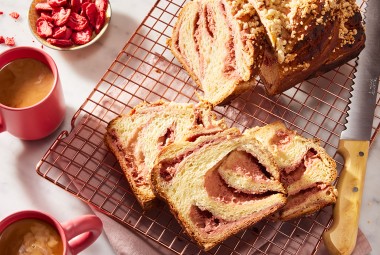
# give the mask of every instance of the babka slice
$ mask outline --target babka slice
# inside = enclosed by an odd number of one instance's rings
[[[181,10],[173,30],[172,38],[167,41],[172,52],[192,78],[203,91],[203,99],[215,105],[228,103],[233,98],[254,86],[257,82],[253,78],[257,75],[262,59],[264,40],[264,30],[252,5],[246,0],[196,0],[187,2]]]
[[[272,154],[280,170],[281,177],[280,179],[287,190],[288,196],[286,205],[277,211],[274,215],[274,219],[285,220],[289,220],[301,216],[311,214],[330,204],[335,203],[337,192],[332,184],[337,175],[336,163],[316,141],[300,136],[294,131],[287,129],[285,125],[281,122],[275,122],[259,128],[248,130],[247,132],[260,141],[265,148]]]
[[[347,1],[341,0],[337,1],[327,0],[275,0],[271,1],[261,0],[249,0],[255,8],[266,31],[270,47],[265,47],[264,59],[260,68],[260,77],[264,84],[268,95],[278,94],[307,79],[328,71],[357,56],[364,46],[364,30],[362,24],[360,11],[354,0]]]
[[[192,142],[182,142],[174,143],[164,148],[159,155],[152,173],[152,186],[156,194],[167,202],[172,212],[186,231],[203,249],[208,250],[232,235],[243,229],[247,228],[265,217],[273,213],[285,204],[286,200],[285,190],[279,179],[278,169],[269,152],[262,148],[261,144],[250,135],[242,134],[238,129],[232,128],[213,135],[200,137]]]
[[[188,139],[192,140],[201,135],[213,134],[226,128],[224,120],[217,120],[216,115],[212,112],[210,104],[202,103],[196,105],[189,103],[180,103],[161,101],[153,103],[141,103],[134,108],[127,114],[121,115],[110,122],[105,135],[105,142],[116,157],[138,201],[145,210],[151,207],[155,198],[150,185],[150,173],[157,155],[162,148],[174,142]]]

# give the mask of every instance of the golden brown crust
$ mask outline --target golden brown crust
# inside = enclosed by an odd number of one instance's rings
[[[130,167],[127,166],[124,156],[123,157],[124,153],[116,146],[115,147],[114,140],[110,134],[106,133],[104,137],[104,139],[105,143],[110,150],[116,158],[119,163],[122,170],[128,182],[133,193],[134,193],[137,200],[140,205],[146,210],[148,210],[154,207],[157,203],[156,199],[155,201],[155,196],[147,196],[146,193],[142,193],[140,189],[136,187],[134,179],[131,175],[130,171]]]
[[[270,1],[258,0],[241,0],[237,1],[221,0],[196,0],[187,3],[181,11],[171,39],[168,43],[174,55],[198,86],[205,92],[203,99],[210,102],[214,105],[226,104],[244,92],[251,89],[257,84],[255,77],[258,71],[268,95],[278,94],[305,80],[322,74],[356,57],[364,47],[365,35],[360,10],[355,1],[309,0]],[[216,3],[224,4],[227,14],[227,23],[224,29],[218,29],[228,31],[235,27],[231,23],[243,25],[254,23],[256,17],[260,17],[261,22],[266,29],[265,33],[260,33],[260,25],[256,25],[256,37],[252,35],[246,37],[253,42],[247,45],[246,50],[253,49],[251,72],[249,79],[234,77],[223,96],[211,95],[216,93],[217,89],[211,86],[220,87],[227,84],[226,80],[218,83],[221,78],[217,75],[212,79],[205,80],[201,78],[200,70],[202,65],[197,66],[202,60],[202,56],[193,53],[185,54],[178,50],[179,33],[189,33],[189,38],[194,31],[180,28],[183,22],[192,22],[185,19],[189,13],[193,13],[194,18],[193,29],[199,29],[202,25],[203,10]],[[252,14],[248,2],[252,4],[258,13]],[[211,48],[221,48],[226,47],[214,44]],[[236,15],[238,8],[244,15]],[[266,32],[267,40],[262,40]],[[199,10],[200,15],[194,15]],[[196,39],[194,45],[200,42]],[[238,41],[234,40],[234,45]]]
[[[288,221],[296,218],[308,216],[322,209],[327,206],[335,204],[337,197],[337,191],[333,186],[329,186],[322,189],[316,189],[311,191],[307,191],[291,196],[287,198],[288,202],[284,207],[274,213],[269,219],[274,220]],[[315,192],[311,194],[307,194],[307,192]],[[293,201],[290,204],[289,201]]]
[[[305,80],[318,76],[356,57],[364,47],[365,36],[360,11],[354,1],[340,1],[327,13],[322,16],[327,22],[316,24],[307,20],[302,20],[302,24],[308,27],[304,34],[300,33],[304,26],[296,26],[294,29],[295,34],[302,34],[302,39],[297,42],[288,54],[296,56],[293,61],[285,62],[279,61],[278,57],[273,47],[267,47],[264,56],[264,60],[260,72],[260,77],[264,84],[268,95],[273,95],[278,94]],[[326,1],[316,2],[310,1],[310,4],[318,5]]]

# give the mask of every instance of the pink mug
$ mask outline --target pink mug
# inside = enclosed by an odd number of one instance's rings
[[[40,101],[33,105],[21,108],[13,108],[5,105],[0,102],[0,132],[6,131],[19,138],[25,140],[35,140],[43,138],[55,131],[62,122],[64,118],[66,109],[62,89],[56,64],[52,58],[44,51],[33,47],[16,47],[0,53],[0,70],[5,66],[11,62],[18,59],[31,58],[39,61],[47,65],[53,73],[54,81],[51,89],[45,97]]]
[[[29,241],[26,236],[27,234],[29,239],[32,238],[34,247],[28,247],[27,249],[37,249],[36,246],[40,249],[44,249],[41,244],[35,240],[50,240],[45,242],[51,244],[52,238],[48,239],[42,235],[48,233],[46,228],[38,232],[36,225],[34,225],[33,234],[26,225],[22,225],[17,229],[10,225],[16,226],[15,223],[20,223],[24,220],[39,220],[54,228],[63,244],[59,244],[61,252],[59,255],[75,255],[82,251],[92,244],[100,235],[102,231],[102,222],[96,215],[84,215],[61,224],[53,217],[45,213],[37,211],[21,211],[10,215],[1,221],[0,224],[0,249],[9,253],[11,249],[25,249]],[[12,241],[12,238],[20,234],[20,227],[25,232],[23,237],[17,236],[19,246],[23,245],[23,248],[16,247]],[[38,234],[39,234],[38,239],[34,237]],[[24,241],[21,245],[20,241]],[[1,247],[3,245],[8,247]]]

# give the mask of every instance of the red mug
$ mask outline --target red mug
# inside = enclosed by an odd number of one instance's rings
[[[10,215],[0,222],[0,247],[1,251],[11,253],[14,251],[18,252],[22,249],[29,251],[32,249],[41,249],[38,251],[48,253],[53,251],[44,249],[54,249],[59,251],[59,255],[75,255],[82,251],[92,244],[100,235],[102,231],[102,222],[96,215],[84,215],[61,224],[53,217],[45,213],[37,211],[21,211]],[[48,228],[43,225],[40,231],[38,225],[32,225],[24,220],[42,222],[53,228],[55,235],[51,235]],[[59,239],[58,242],[54,239],[56,234]],[[16,238],[18,245],[12,242]],[[49,245],[48,248],[43,245]]]
[[[43,138],[54,132],[62,122],[64,118],[66,109],[62,89],[56,64],[52,58],[44,51],[33,47],[14,47],[0,54],[0,70],[5,66],[13,61],[21,59],[30,58],[41,62],[47,66],[52,71],[53,77],[53,83],[50,90],[44,98],[33,105],[20,108],[15,108],[5,105],[0,102],[0,132],[6,131],[19,138],[25,140],[35,140]]]

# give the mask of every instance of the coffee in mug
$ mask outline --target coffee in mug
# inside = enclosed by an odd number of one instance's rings
[[[54,217],[46,213],[38,211],[31,211],[27,210],[14,213],[0,221],[0,254],[13,255],[38,255],[42,254],[57,255],[76,255],[91,245],[100,235],[102,231],[102,222],[96,215],[83,215],[62,223],[58,222]]]
[[[54,83],[54,75],[50,68],[45,64],[33,58],[21,58],[12,61],[0,69],[0,103],[13,108],[22,108],[31,106],[41,101],[48,95],[52,88]]]
[[[63,255],[63,243],[57,230],[47,222],[39,219],[23,219],[13,223],[6,227],[0,235],[0,251],[5,254],[10,255],[25,255],[38,254]]]
[[[25,140],[35,140],[43,138],[51,134],[57,129],[64,119],[66,108],[65,104],[57,67],[53,59],[45,52],[39,48],[21,46],[10,49],[0,53],[0,132],[6,131],[19,138]]]

